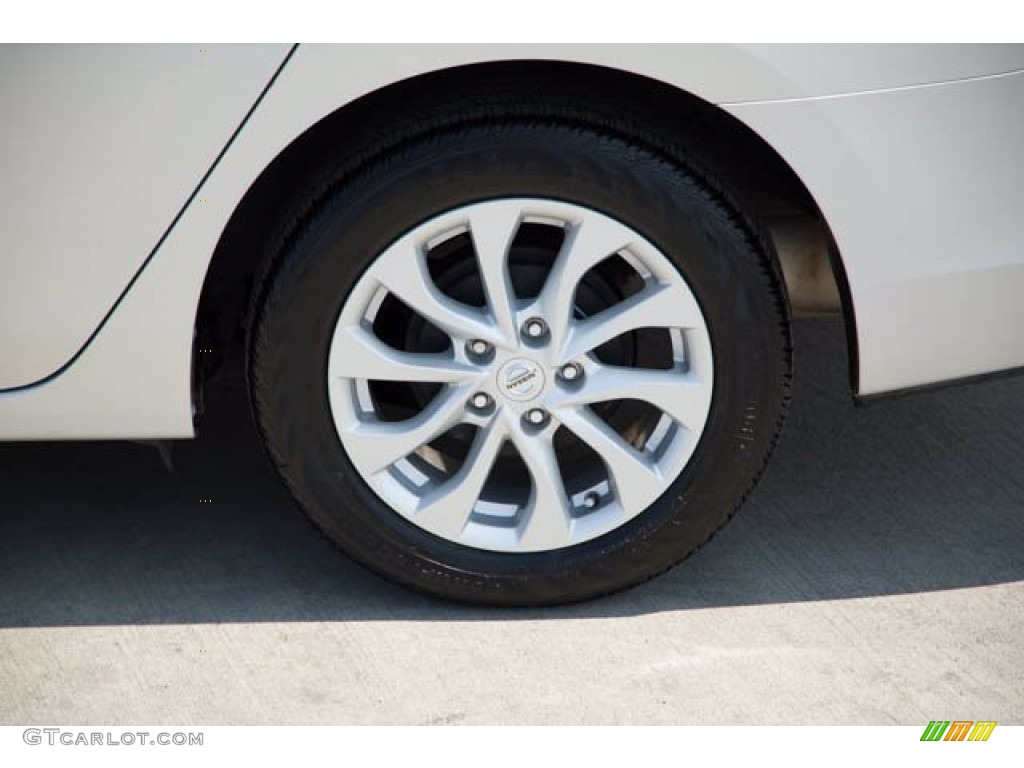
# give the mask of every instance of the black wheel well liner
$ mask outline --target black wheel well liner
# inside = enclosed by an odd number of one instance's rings
[[[808,189],[784,159],[750,128],[724,110],[674,86],[623,70],[563,61],[531,60],[486,62],[435,71],[392,83],[342,106],[315,123],[277,155],[247,190],[222,232],[205,276],[197,319],[197,347],[212,348],[216,353],[203,355],[194,369],[205,378],[216,372],[223,362],[241,349],[262,280],[293,228],[310,212],[291,209],[288,202],[302,197],[294,192],[318,182],[326,157],[332,168],[344,163],[354,172],[394,145],[448,126],[444,110],[429,106],[458,101],[482,120],[516,117],[587,123],[578,116],[599,98],[606,114],[622,114],[596,126],[643,141],[702,176],[737,211],[772,256],[782,276],[765,221],[780,208],[818,220],[829,242],[830,265],[840,294],[847,335],[851,388],[857,392],[857,351],[854,313],[848,283],[834,238]],[[536,104],[515,101],[508,84],[533,84],[541,96],[560,93],[580,101],[555,107],[556,95],[540,115]],[[417,125],[415,135],[402,135],[402,125]]]

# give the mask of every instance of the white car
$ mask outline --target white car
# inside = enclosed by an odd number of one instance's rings
[[[790,325],[794,311],[841,311],[848,333],[853,395],[861,399],[1024,366],[1024,48],[1019,46],[5,46],[0,49],[0,169],[0,440],[193,438],[205,381],[232,355],[244,356],[254,416],[274,465],[310,518],[350,556],[396,582],[452,600],[534,606],[596,597],[648,579],[693,553],[736,511],[764,469],[785,417],[794,372]]]

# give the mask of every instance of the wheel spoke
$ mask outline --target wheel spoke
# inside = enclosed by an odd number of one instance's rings
[[[562,348],[573,309],[573,302],[578,284],[587,271],[605,259],[630,245],[635,239],[635,234],[612,219],[602,216],[588,216],[572,226],[567,233],[564,244],[552,267],[538,300],[539,306],[549,325],[552,343],[556,349]]]
[[[628,399],[642,400],[652,405],[668,415],[688,430],[697,431],[701,428],[709,408],[711,392],[710,387],[692,375],[680,371],[640,369],[591,363],[585,382],[578,390],[559,394],[555,402],[560,406],[579,406],[601,402]]]
[[[559,409],[557,416],[562,423],[595,451],[606,466],[610,482],[623,509],[628,512],[642,508],[649,502],[651,488],[662,488],[662,477],[655,463],[647,456],[634,448],[595,414],[585,407]]]
[[[392,381],[449,383],[475,377],[479,374],[475,369],[452,360],[444,354],[426,354],[405,352],[394,349],[383,342],[362,326],[353,326],[339,329],[333,341],[329,375],[332,379],[343,378]]]
[[[415,312],[432,323],[457,341],[479,338],[495,344],[501,341],[497,328],[486,320],[482,313],[453,300],[441,292],[434,283],[425,262],[425,257],[420,249],[409,242],[405,247],[393,246],[383,264],[375,273],[378,282]]]
[[[517,449],[531,476],[532,488],[524,519],[520,526],[520,546],[529,550],[541,550],[562,547],[568,544],[571,532],[571,518],[568,498],[557,461],[551,437],[546,435],[528,435],[513,427],[510,432]]]
[[[359,421],[342,435],[352,457],[364,471],[374,475],[434,439],[464,419],[466,398],[475,390],[471,384],[448,385],[422,412],[409,419],[397,422]]]
[[[519,204],[510,203],[492,203],[474,211],[470,217],[470,233],[473,240],[479,270],[490,310],[498,327],[510,342],[516,338],[514,311],[515,297],[508,269],[508,254],[520,223],[521,215]]]
[[[415,515],[415,521],[435,534],[452,539],[458,539],[463,530],[487,480],[496,458],[507,436],[503,419],[492,419],[490,423],[478,431],[468,454],[459,470],[448,480],[421,499]]]
[[[671,286],[661,283],[653,283],[638,293],[597,314],[577,322],[571,322],[561,359],[565,361],[580,356],[625,333],[642,328],[693,327],[702,323],[699,309],[694,301],[683,292],[674,290]]]

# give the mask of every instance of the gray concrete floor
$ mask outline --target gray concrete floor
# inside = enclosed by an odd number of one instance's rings
[[[1024,378],[1000,380],[857,408],[849,399],[841,329],[835,321],[807,320],[798,323],[796,400],[782,440],[760,487],[734,521],[701,553],[659,580],[627,593],[571,608],[524,611],[474,609],[440,603],[390,586],[339,555],[295,510],[261,453],[236,387],[221,394],[199,440],[175,447],[175,474],[166,473],[153,450],[130,444],[8,444],[0,451],[0,723],[77,724],[432,723],[926,724],[931,719],[985,719],[1024,724]]]

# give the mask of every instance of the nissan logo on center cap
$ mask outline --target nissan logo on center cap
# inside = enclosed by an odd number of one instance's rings
[[[507,398],[518,401],[526,401],[534,398],[541,392],[545,384],[545,380],[542,368],[538,364],[526,359],[519,358],[508,361],[498,372],[497,381],[499,391]]]

